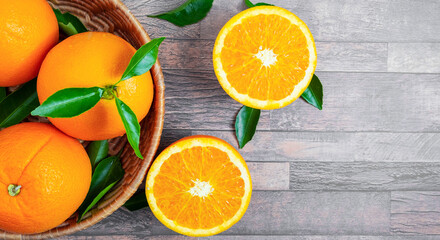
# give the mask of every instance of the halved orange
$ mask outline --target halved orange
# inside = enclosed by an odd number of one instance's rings
[[[249,204],[251,198],[252,186],[250,175],[246,163],[239,153],[232,146],[220,139],[209,136],[192,136],[180,140],[169,146],[157,157],[148,173],[146,185],[146,194],[149,205],[154,215],[167,227],[181,234],[198,237],[215,235],[226,230],[239,221],[244,214]]]
[[[213,60],[215,73],[222,87],[232,98],[249,107],[260,109],[274,109],[281,108],[295,101],[307,88],[313,76],[316,66],[317,58],[314,40],[310,31],[304,22],[292,13],[285,9],[273,6],[261,6],[248,9],[238,14],[228,21],[218,35],[213,52]]]

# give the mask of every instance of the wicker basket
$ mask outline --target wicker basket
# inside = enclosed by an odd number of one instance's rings
[[[76,224],[77,213],[59,226],[44,233],[32,235],[23,235],[4,232],[0,230],[0,238],[11,239],[33,239],[52,238],[74,233],[89,227],[95,224],[111,214],[124,204],[135,192],[144,179],[147,171],[152,162],[158,147],[163,127],[164,109],[164,89],[165,91],[164,79],[159,61],[151,68],[154,84],[155,92],[153,104],[147,116],[141,123],[141,144],[140,148],[145,160],[137,158],[127,141],[125,136],[113,139],[110,142],[111,153],[117,153],[120,149],[124,149],[121,158],[123,167],[125,170],[125,175],[122,181],[110,192],[102,199],[97,207],[86,215],[84,220]],[[91,31],[103,31],[113,33],[123,38],[137,48],[150,41],[149,37],[141,25],[129,11],[123,3],[118,0],[50,0],[51,4],[63,12],[67,11],[80,18],[87,28]]]

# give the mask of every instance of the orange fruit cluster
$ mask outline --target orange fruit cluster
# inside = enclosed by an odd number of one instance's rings
[[[94,141],[109,139],[123,135],[126,130],[113,100],[114,95],[105,95],[93,108],[78,116],[70,118],[48,118],[53,125],[41,123],[22,123],[0,131],[0,190],[0,229],[11,232],[28,234],[44,232],[59,225],[75,212],[84,200],[89,189],[92,172],[90,161],[78,139]],[[59,90],[68,88],[111,87],[120,80],[136,50],[128,42],[110,33],[93,32],[81,33],[70,37],[55,46],[58,41],[58,27],[56,17],[46,0],[0,0],[0,87],[19,85],[38,76],[37,85],[38,98],[41,104]],[[315,71],[317,58],[314,40],[306,24],[292,13],[279,7],[261,6],[246,10],[233,17],[221,30],[215,43],[213,54],[214,67],[219,83],[230,96],[246,106],[261,109],[274,109],[283,107],[295,101],[307,88]],[[153,163],[146,179],[146,196],[152,212],[166,226],[179,233],[191,236],[210,236],[224,231],[240,220],[249,205],[252,192],[251,176],[243,158],[232,146],[220,139],[208,136],[192,136],[180,140],[165,149]],[[140,122],[147,114],[153,101],[154,87],[150,71],[121,82],[116,86],[113,93],[130,107]]]
[[[22,123],[0,131],[0,190],[0,229],[10,232],[25,234],[32,234],[44,232],[58,226],[73,214],[85,199],[89,189],[92,175],[91,164],[87,154],[77,138],[84,140],[103,140],[121,136],[126,132],[114,101],[108,96],[100,101],[94,108],[74,118],[49,119],[54,125],[39,123]],[[67,88],[108,87],[118,82],[136,51],[134,47],[121,38],[109,33],[91,32],[74,35],[56,45],[59,39],[59,31],[57,19],[50,5],[44,0],[22,0],[18,1],[0,0],[0,87],[20,85],[38,76],[37,87],[38,96],[41,103],[57,91]],[[114,92],[135,114],[139,122],[146,116],[152,103],[154,90],[151,74],[147,71],[145,74],[122,81],[115,87]]]

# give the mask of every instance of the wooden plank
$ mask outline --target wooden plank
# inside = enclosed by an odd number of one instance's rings
[[[283,7],[293,12],[307,24],[311,31],[316,41],[364,42],[438,42],[440,38],[440,16],[438,13],[440,8],[440,2],[436,0],[428,0],[423,2],[410,0],[373,0],[363,1],[329,0],[319,1],[297,0],[268,0],[264,2],[272,3],[278,6]],[[222,26],[233,16],[242,10],[246,9],[242,1],[230,0],[225,0],[221,1],[214,1],[214,6],[207,18],[201,22],[201,38],[206,39],[215,39]]]
[[[321,234],[342,235],[347,234],[351,235],[362,234],[375,235],[388,233],[389,227],[389,193],[354,192],[254,192],[252,198],[249,208],[242,220],[224,234],[241,234],[270,235],[274,234],[278,235]]]
[[[440,133],[394,133],[360,132],[353,133],[347,132],[283,132],[257,131],[252,140],[244,148],[239,150],[243,157],[248,161],[274,161],[279,162],[290,161],[301,162],[299,161],[336,162],[350,162],[354,161],[383,162],[438,162],[440,158]],[[199,134],[216,136],[225,140],[237,148],[237,140],[233,131],[193,131],[193,134]]]
[[[171,230],[167,228],[161,223],[157,219],[153,214],[150,209],[142,209],[134,212],[130,212],[130,211],[122,207],[111,215],[100,222],[96,224],[89,228],[77,233],[77,235],[114,235],[127,234],[134,235],[138,234],[149,235],[176,235],[176,233]]]
[[[235,236],[222,235],[200,238],[189,237],[181,235],[170,235],[154,236],[144,235],[138,234],[140,235],[113,235],[91,236],[76,236],[78,235],[58,238],[61,239],[84,240],[101,239],[107,239],[136,240],[140,239],[159,240],[196,240],[194,239],[203,240],[203,239],[210,240],[410,240],[408,239],[417,240],[436,240],[440,239],[440,237],[431,235],[431,236],[426,235],[424,236],[412,236],[409,238],[406,236],[331,236],[327,235],[325,236],[309,235],[293,236],[295,235],[282,236],[278,235],[274,236],[264,235],[266,236],[254,235],[233,235]]]
[[[360,43],[326,42],[316,42],[316,49],[318,58],[316,71],[331,71],[364,72],[385,72],[387,68],[387,43]]]
[[[165,128],[167,127],[167,123],[165,121],[165,126],[164,130],[163,130],[159,147],[156,155],[160,154],[164,149],[173,143],[185,137],[191,136],[192,134],[191,130],[185,130],[171,129]]]
[[[217,137],[222,139],[226,141],[236,148],[247,162],[272,162],[276,161],[275,154],[272,143],[273,139],[273,135],[267,132],[257,131],[252,139],[243,149],[239,149],[237,139],[236,141],[235,131],[208,131],[192,131],[192,135],[208,135]]]
[[[393,72],[401,72],[436,73],[440,73],[440,43],[389,43],[388,48],[388,71]]]
[[[300,99],[292,104],[282,109],[271,111],[263,111],[258,130],[269,130],[269,113],[271,113],[271,129],[289,131],[387,131],[408,132],[425,131],[440,131],[440,95],[436,92],[440,87],[440,74],[364,73],[317,72],[324,85],[324,110],[320,111],[311,106]],[[206,129],[229,130],[233,129],[236,114],[241,105],[227,95],[218,83],[212,70],[164,70],[167,89],[166,93],[166,118],[169,128],[182,129]]]
[[[383,192],[379,193],[369,192],[288,192],[266,191],[254,191],[250,205],[247,212],[241,221],[223,234],[230,235],[300,235],[304,234],[319,235],[374,235],[387,234],[389,230],[389,193]],[[174,233],[161,224],[152,214],[150,210],[140,210],[132,213],[122,208],[101,222],[77,234],[88,235],[117,235],[122,233],[152,235],[169,235]]]
[[[391,192],[391,230],[393,234],[440,234],[440,192]]]
[[[200,25],[199,23],[183,27],[179,27],[167,21],[159,19],[148,17],[148,15],[153,15],[171,10],[176,8],[185,2],[185,0],[145,0],[141,1],[135,0],[122,0],[123,2],[133,14],[139,21],[147,32],[152,38],[162,37],[173,38],[182,38],[186,39],[199,38],[200,34]]]
[[[207,16],[204,20],[200,22],[200,39],[210,39],[212,40],[216,38],[221,29],[229,19],[230,19],[235,15],[246,8],[243,1],[227,0],[220,1],[214,1],[211,9]]]
[[[193,39],[189,40],[182,40],[168,39],[163,42],[163,46],[161,48],[160,56],[161,64],[164,69],[196,69],[211,70],[213,69],[212,54],[214,44],[214,40],[197,40]]]
[[[125,233],[124,235],[90,235],[88,236],[80,235],[81,231],[71,236],[69,236],[58,238],[61,239],[84,240],[95,240],[93,239],[100,240],[104,240],[108,239],[115,240],[139,240],[143,239],[154,240],[193,240],[198,238],[189,237],[181,235],[172,235],[152,236],[143,234],[133,235],[129,233]]]
[[[409,238],[406,236],[340,236],[342,235],[335,236],[331,236],[327,235],[323,236],[316,235],[284,236],[277,235],[275,236],[271,236],[267,235],[263,236],[250,235],[246,236],[231,236],[220,235],[216,236],[206,238],[212,240],[250,240],[248,239],[257,240],[410,240],[408,239],[417,240],[435,240],[440,239],[440,236],[412,236]]]
[[[137,13],[147,15],[152,15],[164,12],[170,11],[178,7],[187,1],[185,0],[141,0],[143,1],[135,0],[122,0],[123,3],[130,9],[132,13]]]
[[[372,72],[387,72],[387,43],[349,43],[327,42],[316,42],[318,57],[317,71],[339,71]],[[167,69],[205,69],[209,70],[213,69],[212,56],[212,52],[214,44],[214,40],[182,40],[168,39],[162,45],[160,54],[160,58],[162,66]]]
[[[320,111],[306,103],[301,99],[282,109],[271,111],[271,129],[289,131],[380,131],[413,132],[421,131],[426,132],[438,132],[440,128],[440,96],[437,91],[440,87],[440,74],[411,74],[389,73],[343,73],[317,72],[324,87],[324,109]]]
[[[292,162],[290,168],[290,186],[291,190],[321,191],[331,191],[352,190],[357,191],[362,190],[375,191],[398,190],[422,190],[427,191],[440,189],[440,163],[381,163],[359,162],[341,162],[337,163],[329,162]]]
[[[104,240],[108,239],[113,240],[133,240],[144,239],[148,236],[148,240],[151,237],[147,235],[139,236],[141,235],[131,235],[130,233],[126,233],[126,235],[100,235],[98,236],[94,235],[86,236],[80,235],[81,232],[77,233],[74,234],[74,235],[62,237],[57,239],[64,240]],[[155,238],[159,240],[161,238]],[[172,239],[171,237],[170,240]]]
[[[289,165],[287,162],[283,163],[268,163],[248,162],[247,164],[251,175],[253,188],[255,190],[289,190]]]
[[[235,122],[235,118],[242,105],[229,97],[221,87],[214,75],[213,70],[164,70],[166,86],[166,111],[165,118],[166,128],[175,129],[215,129],[220,130],[229,129],[233,129]],[[269,129],[269,111],[264,111],[261,116],[258,129]]]

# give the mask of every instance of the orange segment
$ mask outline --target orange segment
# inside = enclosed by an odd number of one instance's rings
[[[208,236],[217,234],[229,228],[238,221],[244,214],[250,201],[252,188],[250,175],[245,162],[238,152],[229,144],[220,139],[208,136],[193,136],[178,141],[163,151],[154,162],[147,176],[147,186],[146,193],[149,205],[156,217],[166,226],[179,233],[191,236]]]
[[[274,109],[283,107],[291,103],[299,97],[309,85],[315,71],[317,58],[314,40],[305,23],[292,13],[282,8],[271,6],[261,6],[251,8],[236,15],[225,25],[218,35],[214,48],[213,57],[215,73],[224,90],[233,98],[243,104],[257,109]]]

